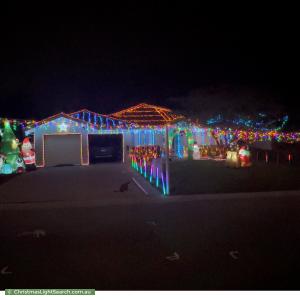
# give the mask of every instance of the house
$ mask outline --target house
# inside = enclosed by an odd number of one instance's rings
[[[137,146],[157,145],[164,148],[166,142],[165,127],[169,126],[169,146],[192,143],[197,140],[199,144],[207,144],[214,143],[213,139],[209,136],[209,131],[204,128],[195,127],[191,128],[185,121],[184,117],[173,113],[170,109],[143,103],[109,115],[100,114],[85,109],[67,114],[62,112],[35,123],[35,126],[24,130],[27,136],[32,135],[34,142],[34,148],[36,152],[36,162],[38,167],[61,165],[89,165],[92,161],[92,154],[95,147],[101,145],[105,141],[109,140],[117,152],[120,153],[119,160],[124,162],[126,158],[126,154],[128,147]],[[187,138],[189,131],[189,142]]]

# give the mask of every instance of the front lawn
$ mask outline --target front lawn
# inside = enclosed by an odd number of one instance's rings
[[[220,162],[214,161],[202,161],[184,160],[180,161],[170,162],[170,190],[171,194],[194,194],[217,193],[250,192],[267,191],[290,190],[300,189],[300,166],[286,165],[267,164],[260,162],[255,164],[249,168],[234,169],[226,167],[224,161]]]

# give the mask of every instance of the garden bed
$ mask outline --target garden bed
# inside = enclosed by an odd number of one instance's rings
[[[224,161],[201,161],[185,160],[170,162],[170,194],[196,194],[219,193],[252,192],[267,191],[290,190],[295,190],[300,189],[300,166],[284,164],[280,165],[274,164],[268,164],[261,162],[256,162],[252,167],[248,168],[233,169],[226,167]]]

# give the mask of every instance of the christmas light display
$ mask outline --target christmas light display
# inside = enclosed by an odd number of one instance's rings
[[[126,109],[110,115],[110,116],[132,123],[136,124],[140,127],[160,126],[164,126],[167,124],[183,119],[183,116],[178,115],[174,114],[171,110],[166,108],[153,105],[151,105],[144,103]]]
[[[246,121],[244,123],[249,125],[247,130],[237,129],[243,122],[237,119],[233,123],[237,128],[210,128],[201,126],[201,124],[190,121],[172,113],[171,110],[161,107],[143,103],[138,105],[111,115],[99,114],[85,109],[69,114],[60,113],[39,122],[35,122],[33,127],[29,127],[26,131],[26,135],[35,134],[39,145],[37,148],[37,159],[39,166],[43,165],[40,153],[44,151],[41,139],[45,134],[81,134],[81,141],[83,141],[81,152],[83,152],[82,161],[83,164],[88,164],[88,147],[87,134],[123,134],[123,152],[126,147],[139,146],[157,146],[166,147],[166,142],[169,148],[169,157],[171,160],[176,159],[199,159],[207,159],[222,160],[226,159],[226,152],[231,142],[244,141],[247,145],[256,142],[275,141],[289,143],[300,142],[300,132],[283,132],[279,130],[254,130],[255,126],[265,129],[262,125],[267,123],[253,123]],[[157,168],[149,169],[147,155],[141,163],[138,159],[139,170],[145,177],[145,168],[146,170],[146,176],[151,182],[155,183],[157,178],[156,174]],[[161,177],[159,169],[159,184],[162,185],[162,180],[166,181],[166,176]],[[168,142],[165,135],[167,125],[168,127]],[[285,117],[282,124],[286,123],[289,118]],[[217,119],[221,121],[223,116],[219,115]],[[266,118],[265,114],[261,114],[260,118]]]
[[[152,159],[160,157],[161,153],[160,147],[158,146],[137,146],[135,147],[131,147],[129,151],[129,155],[130,157],[134,156],[137,160],[145,160],[148,164]]]
[[[78,118],[75,118],[64,113],[61,113],[54,115],[35,123],[35,128],[38,127],[46,128],[55,126],[56,127],[58,132],[72,132],[76,131],[76,127],[81,126],[81,127],[86,129],[87,130],[91,129],[92,130],[100,130],[100,126],[89,123],[83,120],[79,120]],[[27,133],[30,133],[34,132],[34,128],[30,130],[27,130]]]
[[[161,151],[159,146],[151,146],[143,147],[137,146],[139,147],[131,147],[129,154],[131,161],[131,166],[138,172],[146,179],[148,179],[151,184],[153,183],[165,196],[168,189],[165,177],[165,169],[161,155]]]
[[[173,150],[175,156],[179,158],[185,157],[189,152],[192,157],[194,141],[196,140],[199,145],[213,145],[217,143],[228,144],[234,140],[243,140],[248,143],[252,143],[258,141],[268,141],[275,140],[281,142],[294,142],[300,140],[300,133],[286,133],[276,130],[263,131],[245,130],[241,130],[228,128],[224,129],[218,128],[204,128],[194,123],[185,121],[181,121],[182,116],[173,115],[169,109],[167,109],[143,103],[109,116],[95,113],[85,109],[68,115],[75,121],[79,119],[83,121],[85,125],[76,122],[76,126],[84,126],[88,132],[102,133],[109,132],[106,130],[111,130],[111,132],[118,133],[130,132],[133,138],[137,136],[137,141],[133,141],[135,145],[151,145],[158,144],[157,137],[163,133],[166,123],[170,122],[169,126],[170,130],[169,135],[169,148]],[[61,132],[73,132],[71,127],[68,131],[65,124],[58,125]],[[125,120],[116,119],[117,117],[127,119]],[[40,121],[34,124],[40,126]],[[136,124],[129,123],[136,121]],[[44,121],[48,122],[49,118]]]
[[[227,147],[226,146],[218,145],[203,145],[205,146],[200,146],[200,149],[201,157],[206,157],[211,158],[216,160],[220,160],[225,159]]]
[[[2,162],[2,166],[1,173],[4,174],[9,174],[17,172],[20,172],[20,169],[25,168],[24,165],[23,160],[20,153],[18,140],[16,138],[15,134],[14,134],[12,129],[11,128],[10,123],[7,119],[7,121],[4,121],[4,125],[3,134],[1,139],[1,143],[0,152],[2,156],[2,161],[4,157],[4,162]]]
[[[193,147],[196,135],[192,132],[192,127],[187,123],[182,121],[175,124],[169,126],[169,142],[170,156],[173,158],[186,159],[184,158],[192,157],[193,149]]]
[[[60,113],[35,123],[35,128],[27,129],[26,132],[27,135],[34,133],[36,128],[40,128],[45,131],[55,131],[59,133],[74,133],[78,132],[78,127],[89,133],[95,133],[93,134],[102,133],[112,134],[114,133],[119,134],[124,132],[124,129],[121,127],[116,126],[116,127],[109,126],[107,129],[101,128],[99,124],[89,123],[81,119],[73,117],[64,113]]]
[[[67,132],[68,130],[68,125],[65,123],[63,122],[59,124],[58,127],[59,132]]]
[[[114,117],[105,115],[90,111],[86,109],[82,109],[82,110],[74,112],[69,114],[69,116],[82,120],[95,126],[97,126],[101,129],[117,129],[115,128],[123,129],[135,126],[129,122],[125,122],[119,119],[115,118]]]
[[[207,120],[207,125],[216,125],[222,123],[232,124],[238,127],[243,127],[248,128],[253,130],[266,131],[274,130],[279,131],[283,129],[286,125],[289,119],[287,115],[286,115],[281,118],[276,119],[274,120],[270,120],[268,119],[266,114],[262,113],[259,113],[257,117],[253,119],[251,118],[245,118],[239,117],[232,119],[225,119],[222,115],[218,115],[214,118]]]
[[[235,130],[230,128],[226,129],[214,128],[216,129],[208,129],[214,137],[218,139],[228,143],[235,140],[242,140],[248,143],[260,142],[265,141],[271,141],[273,140],[279,142],[291,143],[300,141],[300,132],[283,132],[274,130],[266,131],[257,131]]]
[[[35,126],[36,122],[35,120],[30,120],[14,119],[0,118],[0,123],[7,121],[10,123],[11,128],[15,131],[16,131],[18,126],[22,126],[21,127],[23,131],[25,128],[33,128]]]

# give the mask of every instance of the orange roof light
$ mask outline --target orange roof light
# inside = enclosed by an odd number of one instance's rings
[[[109,116],[111,116],[121,119],[125,121],[129,121],[135,123],[139,125],[146,126],[148,125],[153,126],[166,125],[164,124],[170,123],[183,118],[183,116],[174,114],[170,109],[158,106],[146,104],[147,103],[142,103],[137,105],[121,111],[114,113]]]

